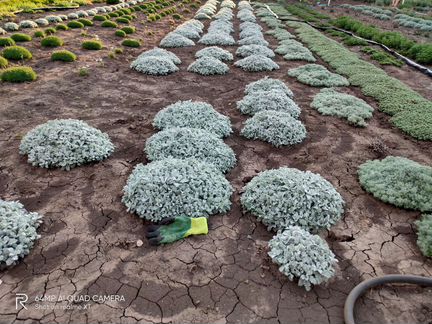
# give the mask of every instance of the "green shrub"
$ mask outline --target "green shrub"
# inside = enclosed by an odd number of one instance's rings
[[[14,33],[16,34],[12,34],[11,37],[15,42],[27,42],[32,40],[32,37],[29,35],[21,33]]]
[[[193,158],[211,164],[222,172],[227,172],[234,167],[236,160],[233,150],[219,138],[215,135],[207,131],[199,129],[182,127],[184,128],[170,128],[159,132],[152,136],[146,141],[145,150],[149,160],[153,161],[158,160],[162,160],[168,158],[186,159]]]
[[[354,96],[344,93],[340,93],[331,88],[326,88],[314,97],[312,102],[311,107],[317,110],[324,115],[336,116],[338,117],[347,119],[349,123],[357,126],[361,126],[365,127],[366,125],[365,119],[370,119],[372,116],[373,108],[364,101]]]
[[[193,159],[184,160],[168,158],[159,161],[155,161],[145,165],[139,163],[132,172],[123,190],[124,194],[122,200],[129,212],[134,212],[140,217],[150,221],[156,222],[168,217],[187,215],[191,217],[205,217],[229,211],[231,207],[231,197],[233,189],[222,173],[210,164]]]
[[[132,39],[126,39],[124,40],[123,40],[122,44],[123,46],[137,48],[141,46],[141,44],[138,40]]]
[[[126,37],[127,34],[122,30],[118,30],[115,32],[115,36],[122,37]]]
[[[103,21],[107,20],[107,17],[103,15],[95,15],[93,18],[94,21]]]
[[[31,67],[19,66],[21,67],[11,67],[4,70],[1,74],[1,80],[5,82],[20,83],[33,81],[37,79],[37,75],[33,70]]]
[[[84,28],[84,24],[83,24],[80,22],[75,20],[73,21],[68,22],[67,26],[70,28],[74,29],[83,28]]]
[[[53,27],[48,27],[50,28],[46,28],[44,32],[45,32],[46,35],[51,35],[56,33],[58,31]]]
[[[73,53],[69,51],[65,50],[59,50],[61,51],[56,51],[52,53],[51,58],[52,61],[56,61],[71,62],[75,61],[77,58],[77,56]]]
[[[32,53],[27,49],[23,47],[19,46],[8,46],[10,47],[6,47],[3,51],[3,55],[6,59],[11,60],[27,60],[32,58]]]
[[[7,37],[4,37],[0,38],[0,46],[14,46],[16,44],[14,40],[11,38]]]
[[[358,173],[360,183],[364,189],[372,194],[376,198],[401,208],[412,209],[422,211],[432,211],[432,172],[432,167],[420,164],[414,161],[401,157],[389,156],[382,160],[371,160],[359,166]]]
[[[80,120],[68,119],[56,119],[37,126],[26,134],[22,139],[19,148],[19,153],[28,157],[28,162],[35,166],[46,168],[58,167],[67,170],[86,163],[100,161],[109,157],[114,150],[114,146],[110,140],[108,135]]]
[[[41,40],[41,45],[44,47],[56,47],[63,46],[64,44],[64,40],[56,36],[47,36]]]
[[[94,25],[92,21],[88,19],[82,18],[77,20],[82,23],[85,26],[92,26]]]
[[[69,27],[67,25],[63,24],[59,24],[55,26],[56,30],[60,30],[64,31],[69,30]]]
[[[129,24],[130,21],[127,19],[123,17],[120,17],[116,19],[116,22],[119,23],[125,24]]]
[[[109,15],[108,16],[112,18],[115,18],[121,16],[116,12],[112,12],[107,14]]]
[[[304,286],[305,290],[309,291],[313,285],[317,285],[325,282],[335,275],[335,271],[334,266],[338,261],[326,242],[320,236],[308,233],[310,232],[297,226],[290,226],[285,231],[277,233],[269,242],[269,250],[268,254],[274,263],[278,264],[280,272],[287,276],[291,282],[294,278],[298,278],[298,286]]]
[[[120,2],[120,0],[106,0],[106,2],[108,5],[119,4]]]
[[[303,171],[293,168],[281,167],[283,168],[263,171],[253,178],[243,189],[243,193],[241,197],[241,203],[244,210],[254,215],[270,229],[282,230],[290,226],[300,226],[305,229],[312,229],[329,228],[337,222],[341,217],[344,211],[344,200],[331,183],[318,174],[307,171]]]
[[[378,50],[370,47],[366,47],[362,49],[362,52],[369,54],[371,59],[375,60],[382,65],[392,65],[400,67],[404,65],[403,61],[401,61],[395,58],[391,55],[381,50]]]
[[[33,35],[33,37],[42,38],[44,38],[46,36],[44,31],[42,30],[37,30]]]
[[[365,46],[369,44],[365,41],[361,39],[355,37],[349,36],[348,37],[344,37],[343,40],[344,44],[348,46]]]
[[[5,58],[0,56],[0,68],[6,68],[8,65],[8,60]]]
[[[118,26],[118,24],[110,20],[108,20],[104,21],[101,25],[101,27],[108,28],[117,28]]]
[[[132,21],[134,18],[130,15],[125,15],[121,18],[127,19],[128,21]]]
[[[136,28],[132,26],[126,26],[120,29],[125,32],[127,34],[133,34],[136,30]]]
[[[172,16],[175,20],[179,20],[183,19],[183,16],[179,14],[173,14]]]
[[[98,40],[87,40],[82,43],[82,48],[89,50],[101,50],[103,46],[102,42]]]
[[[417,221],[416,224],[418,231],[418,235],[417,244],[423,254],[424,255],[428,257],[432,257],[432,214],[424,214],[421,220]]]
[[[312,86],[319,87],[329,87],[348,86],[349,84],[348,80],[342,76],[338,74],[332,73],[325,68],[324,66],[316,64],[308,64],[297,68],[289,70],[288,73],[289,76],[296,77],[299,82]]]

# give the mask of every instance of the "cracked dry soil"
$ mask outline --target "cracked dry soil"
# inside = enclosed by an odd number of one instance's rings
[[[431,164],[432,154],[430,143],[414,141],[390,125],[388,116],[376,111],[367,128],[354,128],[341,119],[323,116],[309,107],[312,98],[319,90],[301,84],[286,75],[287,70],[303,63],[285,61],[279,56],[275,59],[282,69],[269,73],[246,73],[231,65],[228,76],[206,77],[186,72],[195,52],[203,46],[173,50],[183,61],[180,72],[164,77],[150,77],[128,70],[129,62],[143,50],[151,48],[168,29],[162,22],[155,24],[156,36],[147,38],[143,26],[137,33],[146,39],[145,49],[129,50],[117,60],[107,59],[107,50],[96,53],[81,53],[76,42],[75,50],[80,54],[80,61],[67,65],[49,62],[49,52],[34,47],[39,81],[21,85],[2,84],[0,95],[0,193],[4,199],[19,199],[27,209],[44,215],[44,223],[38,231],[42,236],[30,254],[16,266],[0,274],[0,323],[326,323],[343,323],[343,303],[350,290],[363,279],[391,272],[432,276],[432,262],[422,257],[415,243],[416,237],[413,223],[420,213],[400,209],[380,202],[361,189],[356,176],[357,167],[367,160],[381,157],[369,148],[370,141],[379,138],[389,147],[389,154],[404,156],[422,163]],[[121,202],[122,188],[135,164],[147,162],[143,149],[146,139],[156,132],[151,125],[154,115],[165,106],[176,101],[188,99],[206,101],[231,118],[235,132],[225,142],[235,150],[239,163],[227,176],[235,189],[231,212],[209,218],[210,231],[207,236],[192,237],[167,246],[150,247],[143,237],[145,225],[137,216],[128,213]],[[322,233],[339,260],[336,276],[326,285],[318,286],[307,292],[283,276],[267,256],[266,245],[272,234],[251,215],[243,214],[239,202],[239,195],[244,184],[261,170],[287,166],[320,173],[334,185],[346,200],[346,211],[343,219],[329,231]],[[117,148],[112,157],[100,163],[79,167],[69,171],[40,169],[30,165],[18,153],[20,138],[33,127],[54,118],[79,118],[108,133]],[[301,145],[277,149],[266,143],[244,139],[238,135],[246,118],[237,111],[235,102],[243,97],[244,86],[266,75],[282,79],[294,92],[296,101],[302,108],[301,119],[307,127],[308,137]],[[371,291],[357,304],[356,316],[359,323],[430,323],[432,316],[432,290],[411,286],[393,286]],[[55,309],[37,309],[35,296],[84,295],[124,295],[124,301],[91,302],[88,309],[61,309],[67,302],[44,302]],[[15,310],[15,293],[28,293],[27,309]],[[357,95],[376,108],[376,103],[353,88],[344,88],[347,92]],[[82,65],[89,66],[90,75],[85,78],[78,77],[77,70]],[[111,46],[117,45],[99,28],[98,33]],[[71,44],[78,35],[72,32],[63,35]],[[135,246],[138,239],[145,240],[142,247]],[[277,41],[266,36],[274,49]]]

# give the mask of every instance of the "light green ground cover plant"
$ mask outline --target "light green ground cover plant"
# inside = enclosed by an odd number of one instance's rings
[[[179,69],[168,56],[159,56],[161,57],[153,56],[143,56],[139,57],[131,63],[130,67],[138,72],[150,75],[161,76],[170,74],[178,71]]]
[[[279,111],[288,113],[294,118],[298,118],[300,114],[300,109],[298,105],[283,91],[279,90],[273,90],[269,91],[251,91],[241,100],[237,102],[237,107],[243,115],[244,114],[253,115],[261,111],[269,111],[267,110]]]
[[[261,55],[270,58],[276,57],[273,51],[269,48],[265,46],[259,45],[243,45],[238,48],[236,52],[236,55],[242,57],[246,57],[252,55]]]
[[[287,145],[292,145],[300,143],[306,138],[306,129],[300,121],[294,118],[288,113],[270,110],[268,111],[261,111],[257,113],[251,118],[247,120],[244,127],[241,132],[241,135],[250,139],[256,139],[268,142],[276,147]]]
[[[151,221],[156,222],[168,217],[184,216],[193,217],[207,217],[214,214],[227,212],[231,206],[230,198],[233,191],[232,187],[220,171],[216,169],[210,164],[193,159],[182,160],[169,158],[160,161],[156,161],[145,165],[141,164],[137,165],[130,176],[124,189],[123,203],[127,206],[129,212],[133,212],[142,218]]]
[[[312,287],[312,285],[318,285],[329,280],[335,274],[334,266],[337,261],[333,253],[323,239],[317,235],[314,235],[299,227],[295,226],[290,226],[285,231],[277,233],[269,242],[269,255],[275,263],[279,265],[279,271],[287,276],[291,282],[298,277],[298,285],[304,287],[308,292]]]
[[[235,62],[234,65],[248,72],[253,72],[272,71],[278,69],[279,69],[279,65],[277,64],[271,59],[267,57],[260,55],[251,55],[247,57],[242,59]]]
[[[20,83],[25,82],[29,82],[33,81],[37,79],[37,75],[31,67],[23,66],[13,66],[15,67],[10,67],[6,69],[1,72],[0,77],[1,81],[5,82]]]
[[[312,86],[317,87],[329,87],[348,86],[349,84],[348,80],[342,76],[331,72],[327,70],[324,66],[316,64],[308,64],[300,67],[289,70],[288,73],[289,76],[296,77],[299,82]]]
[[[241,197],[241,203],[244,209],[254,215],[270,229],[282,230],[290,226],[300,226],[306,229],[310,229],[329,228],[337,222],[341,217],[343,213],[344,202],[341,196],[332,185],[332,184],[319,175],[308,171],[304,172],[293,168],[282,167],[282,168],[264,171],[252,179],[243,189],[244,192]]]
[[[42,222],[41,217],[39,214],[32,212],[28,212],[21,203],[14,201],[5,201],[0,198],[0,226],[1,230],[0,251],[0,269],[16,264],[19,259],[29,254],[35,242],[41,236],[37,233],[37,229]]]
[[[416,222],[418,233],[417,245],[418,245],[420,249],[423,254],[424,255],[428,257],[432,257],[432,214],[423,214],[422,219]]]
[[[221,138],[228,136],[232,133],[231,123],[228,117],[217,112],[210,104],[203,102],[188,100],[190,101],[179,101],[166,107],[157,113],[154,119],[153,126],[159,129],[164,129],[176,127],[186,127],[202,129],[212,133]]]
[[[376,198],[401,208],[412,209],[422,211],[432,211],[432,172],[432,168],[402,157],[389,156],[382,160],[370,160],[361,165],[358,170],[359,180],[362,187]]]
[[[284,82],[278,79],[277,79],[266,77],[263,78],[249,84],[245,87],[245,94],[251,94],[255,92],[264,91],[281,91],[287,95],[288,97],[293,98],[294,96],[293,92],[288,88]]]
[[[189,65],[187,70],[201,75],[222,75],[228,73],[229,69],[228,65],[217,59],[213,57],[209,56],[203,56],[195,61]]]
[[[151,161],[169,158],[185,159],[192,158],[211,164],[222,172],[226,172],[235,166],[236,160],[233,150],[218,137],[214,134],[201,129],[187,128],[170,128],[159,132],[154,135],[147,140],[145,148],[148,157]]]
[[[349,123],[353,124],[353,125],[365,127],[366,125],[366,119],[372,118],[373,108],[364,101],[354,96],[344,93],[338,92],[334,89],[326,88],[320,91],[314,98],[310,106],[314,108],[324,115],[336,116],[338,117],[347,119]]]
[[[381,69],[372,64],[360,59],[357,54],[353,53],[337,42],[325,36],[311,27],[301,24],[289,22],[289,26],[296,28],[299,38],[304,42],[318,55],[339,73],[347,76],[352,85],[359,86],[364,94],[375,98],[378,102],[380,110],[392,116],[391,120],[394,125],[406,133],[420,140],[432,140],[432,103],[410,88],[400,81],[388,75]]]
[[[19,148],[20,154],[28,155],[28,162],[35,166],[46,168],[57,167],[67,170],[86,163],[103,160],[110,156],[114,150],[114,146],[109,139],[108,135],[80,120],[66,119],[49,121],[36,127],[27,133],[23,138]]]

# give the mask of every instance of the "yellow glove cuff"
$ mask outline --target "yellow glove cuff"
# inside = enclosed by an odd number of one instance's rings
[[[198,217],[200,218],[191,218],[191,229],[186,232],[185,237],[192,235],[207,234],[208,234],[208,231],[207,218],[203,217]]]

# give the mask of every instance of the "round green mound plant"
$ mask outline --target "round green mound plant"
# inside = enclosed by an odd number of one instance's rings
[[[174,158],[183,159],[194,158],[201,161],[206,162],[211,164],[222,172],[228,172],[236,164],[236,158],[233,150],[215,135],[204,130],[191,128],[170,128],[155,134],[147,140],[145,150],[150,160],[160,160],[168,158]]]
[[[44,31],[45,34],[48,35],[52,35],[56,33],[57,31],[57,29],[53,27],[48,27],[50,28],[46,28]]]
[[[289,226],[286,230],[275,235],[269,242],[269,250],[268,254],[275,263],[279,265],[279,271],[288,277],[291,282],[298,277],[298,285],[304,287],[308,292],[313,285],[318,285],[329,280],[335,274],[334,266],[337,261],[333,253],[325,241],[317,235],[310,234],[309,232],[297,226]]]
[[[422,253],[427,257],[432,257],[432,214],[423,214],[422,219],[416,222],[418,233],[417,245],[418,245]]]
[[[132,26],[126,26],[120,29],[127,34],[133,34],[136,30],[136,28]]]
[[[291,98],[286,95],[286,93],[280,90],[275,90],[271,91],[260,91],[252,92],[248,94],[241,100],[237,102],[237,108],[244,114],[253,115],[260,111],[265,111],[270,110],[286,112],[290,114],[293,118],[298,118],[300,114],[300,108]]]
[[[33,36],[37,38],[44,38],[46,35],[44,31],[42,30],[38,30],[34,32]]]
[[[56,51],[52,53],[51,58],[52,61],[73,62],[77,59],[77,56],[73,53],[67,50],[62,50],[60,51]]]
[[[56,47],[63,46],[64,44],[64,40],[56,36],[47,36],[41,40],[41,45],[44,47]]]
[[[8,46],[10,47],[6,47],[3,51],[3,55],[6,59],[11,60],[28,60],[32,58],[32,53],[27,49],[23,47],[19,46]]]
[[[117,28],[118,26],[118,24],[110,20],[108,20],[104,21],[101,25],[101,27],[108,28]]]
[[[250,139],[259,139],[270,143],[276,147],[279,147],[285,145],[292,145],[300,143],[306,138],[306,129],[300,121],[294,118],[288,113],[269,110],[271,111],[261,111],[257,113],[251,118],[246,121],[245,126],[241,131],[241,135]]]
[[[85,26],[92,26],[94,25],[92,21],[88,19],[82,18],[77,20]]]
[[[114,146],[109,139],[108,135],[80,120],[67,119],[63,120],[52,120],[38,126],[26,134],[22,140],[20,146],[20,154],[27,154],[29,163],[33,165],[46,168],[57,167],[67,170],[86,163],[106,159],[114,150]]]
[[[232,61],[233,59],[233,55],[228,51],[219,47],[215,46],[211,46],[200,50],[196,52],[195,57],[197,58],[208,57],[212,57],[221,61]]]
[[[95,15],[93,18],[94,21],[103,21],[107,20],[107,17],[103,15]]]
[[[16,44],[14,40],[12,38],[8,37],[1,37],[0,40],[0,46],[4,47],[9,46],[14,46]]]
[[[320,87],[329,87],[348,86],[349,84],[348,80],[344,77],[338,74],[332,73],[325,68],[324,66],[316,64],[308,64],[297,68],[289,70],[288,73],[289,76],[296,77],[298,81],[311,86]]]
[[[241,202],[244,209],[254,215],[261,221],[271,229],[283,230],[289,226],[300,226],[307,229],[329,228],[333,225],[342,217],[344,202],[341,196],[332,185],[332,184],[319,175],[308,171],[301,171],[297,169],[284,167],[277,169],[264,171],[250,181],[244,188],[244,192],[241,198]]]
[[[167,75],[178,71],[179,69],[173,62],[169,57],[163,56],[159,57],[150,55],[151,56],[140,56],[135,60],[131,63],[130,67],[135,70],[144,74],[161,76],[162,75]]]
[[[82,48],[88,50],[101,50],[103,47],[103,45],[101,41],[99,40],[87,40],[82,43]]]
[[[271,59],[265,56],[261,55],[256,55],[254,54],[242,59],[235,62],[234,65],[241,68],[242,69],[249,72],[255,72],[270,71],[274,70],[279,69],[279,65],[277,64]]]
[[[189,65],[187,70],[201,75],[222,75],[228,73],[229,69],[228,65],[217,59],[213,57],[207,56],[203,56],[195,61]]]
[[[118,30],[115,32],[115,36],[124,38],[124,36],[125,38],[127,34],[122,30]]]
[[[0,250],[0,269],[16,264],[19,259],[29,254],[36,240],[41,237],[37,233],[37,229],[42,222],[40,215],[34,212],[28,212],[21,203],[14,201],[5,201],[0,198],[0,227],[1,231]]]
[[[145,165],[140,164],[136,166],[123,189],[124,195],[122,200],[130,212],[134,212],[140,217],[150,221],[157,222],[165,218],[179,216],[200,217],[227,212],[231,206],[230,198],[233,190],[230,184],[219,171],[209,164],[193,159],[182,160],[169,158],[160,161],[156,161]]]
[[[186,127],[202,129],[212,133],[221,138],[225,137],[231,134],[232,132],[231,124],[229,118],[219,113],[208,103],[188,100],[190,101],[179,101],[166,107],[157,113],[153,122],[153,126],[161,130],[176,127]]]
[[[157,57],[166,58],[173,62],[175,65],[181,64],[181,60],[173,53],[167,50],[160,48],[155,47],[153,49],[146,51],[141,54],[140,54],[138,58],[149,57]]]
[[[124,17],[120,17],[115,19],[116,23],[127,24],[129,24],[130,20]]]
[[[245,94],[252,94],[256,92],[263,91],[280,91],[284,93],[285,93],[288,97],[293,98],[294,96],[293,92],[288,88],[284,82],[278,79],[268,78],[269,77],[265,77],[263,78],[258,80],[247,85],[245,89]]]
[[[84,28],[84,24],[80,23],[82,22],[76,21],[75,20],[73,21],[68,22],[67,27],[72,28],[70,29],[75,29]]]
[[[64,31],[69,30],[69,26],[68,28],[67,25],[63,24],[59,24],[55,26],[56,31],[57,30],[61,30]]]
[[[371,160],[361,165],[358,170],[359,180],[363,188],[377,198],[383,201],[394,205],[398,207],[423,211],[432,211],[432,167],[422,165],[406,158],[390,156],[382,160]]]
[[[32,40],[32,37],[30,35],[21,33],[16,33],[11,35],[11,39],[12,39],[16,42],[27,42]]]
[[[314,98],[310,106],[314,108],[324,115],[336,116],[338,117],[347,119],[350,124],[363,127],[367,126],[365,120],[371,118],[374,109],[364,101],[354,96],[348,94],[337,92],[336,90],[329,88],[324,88]]]
[[[29,82],[33,81],[37,79],[37,74],[33,70],[31,67],[21,66],[17,67],[11,67],[4,70],[1,74],[1,79],[3,82],[20,83],[25,82]]]
[[[134,39],[126,39],[122,41],[122,45],[128,47],[137,48],[141,46],[141,44],[138,40]]]
[[[0,56],[0,68],[2,68],[2,69],[7,67],[8,65],[8,60],[3,57]]]

